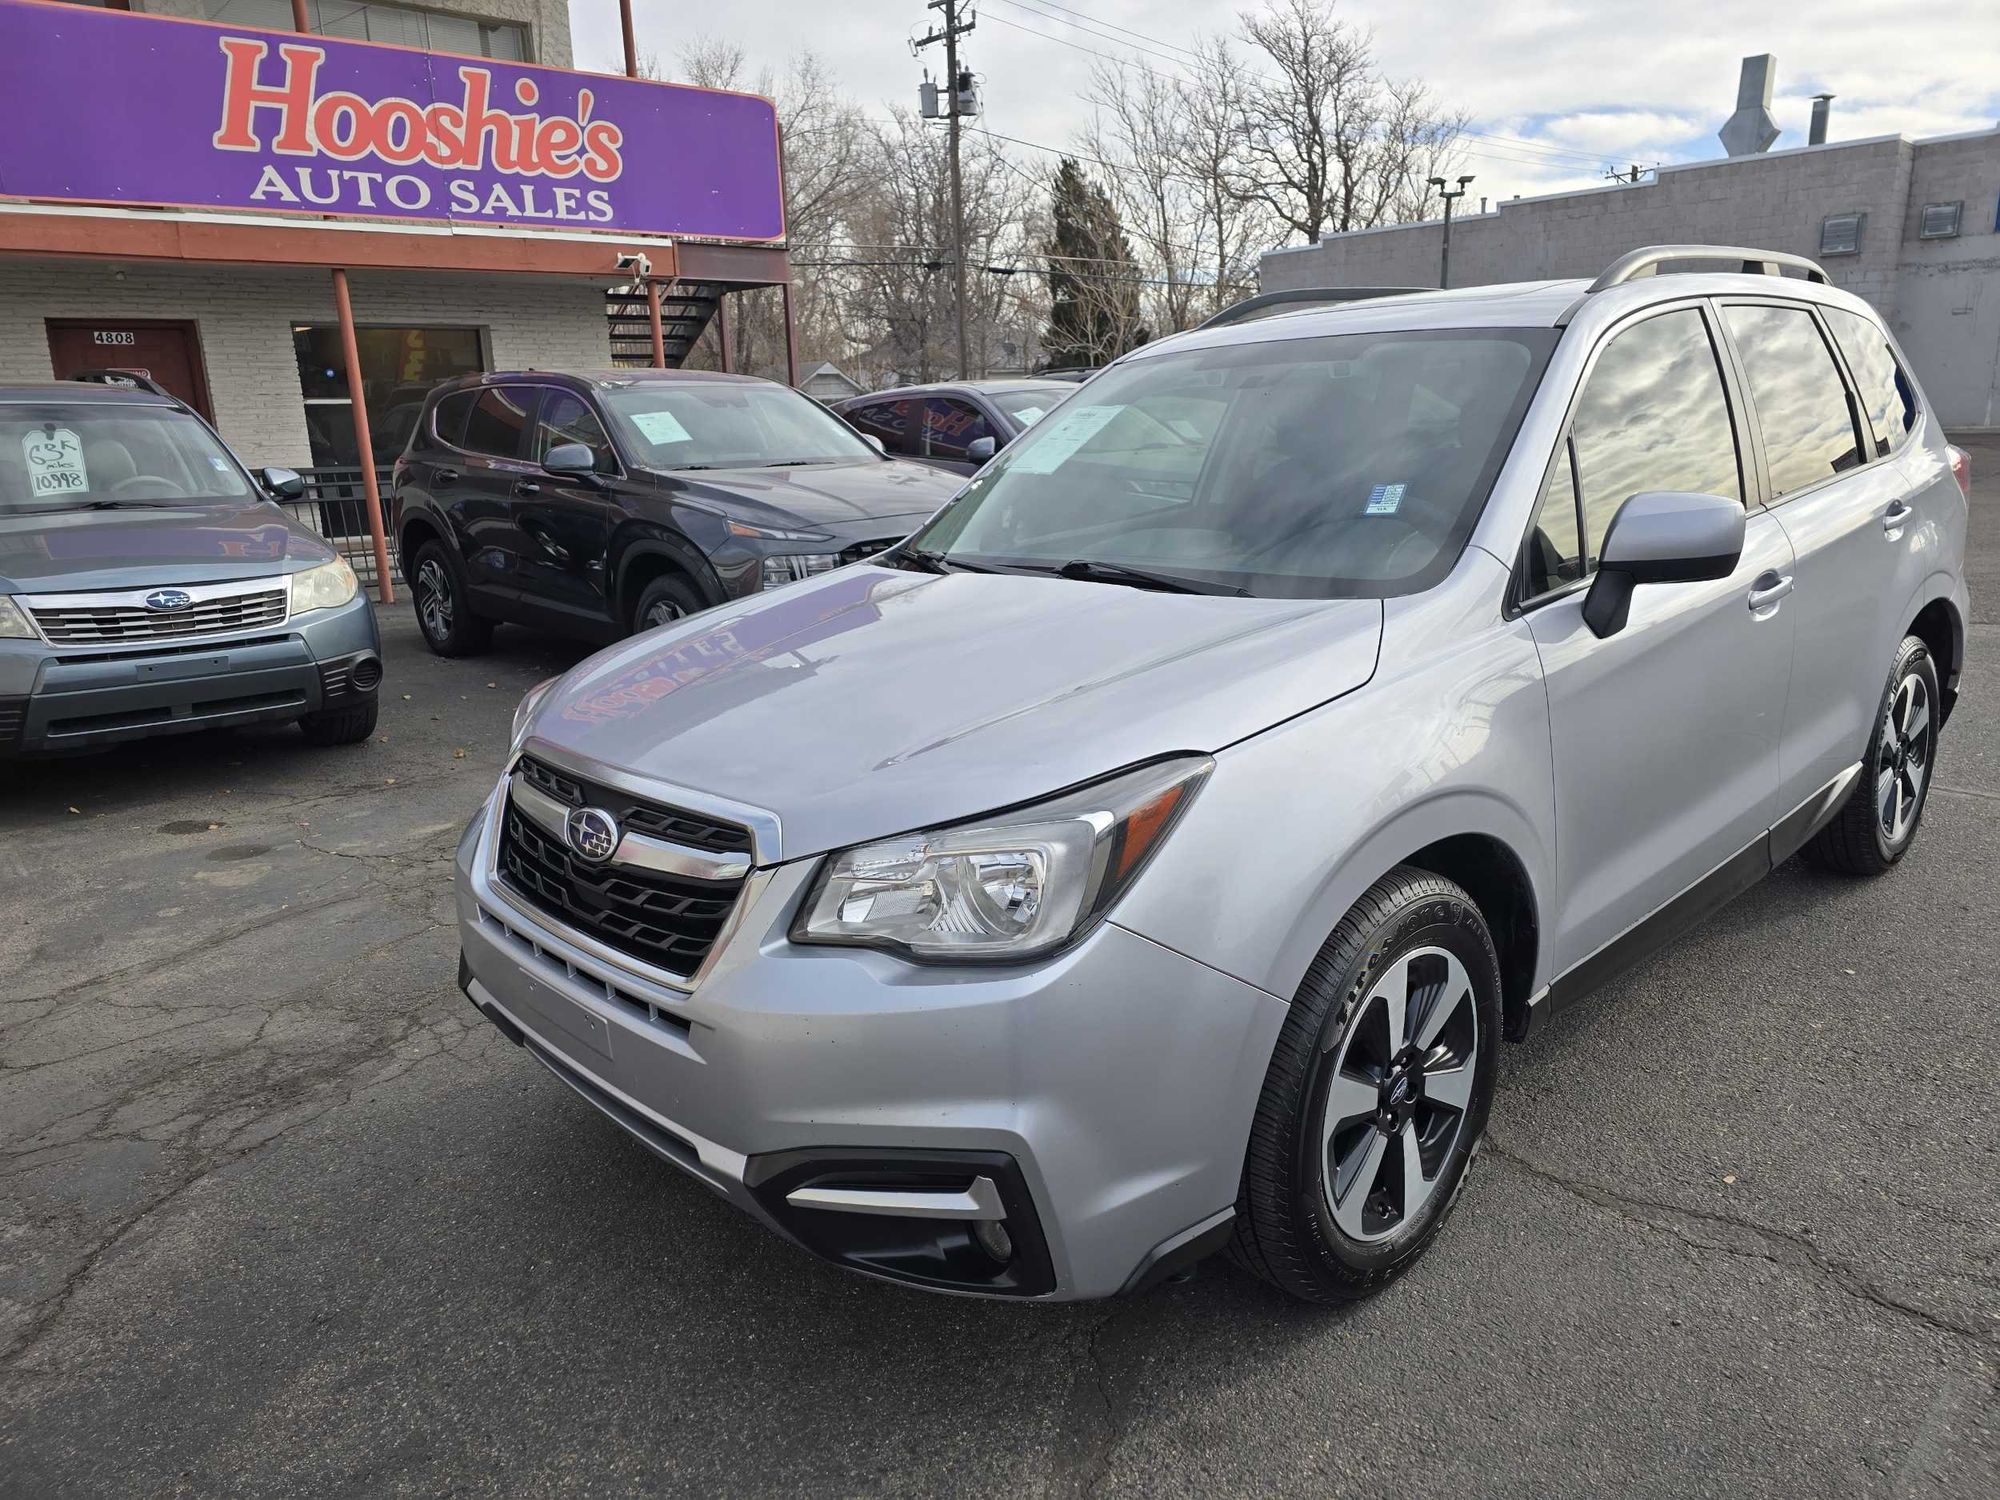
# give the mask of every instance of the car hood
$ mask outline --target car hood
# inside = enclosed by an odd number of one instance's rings
[[[767,810],[779,819],[784,859],[1006,808],[1166,753],[1215,750],[1364,684],[1375,670],[1383,612],[1379,600],[1291,601],[1171,594],[1071,580],[1013,575],[925,575],[862,564],[778,592],[746,608],[720,609],[613,647],[575,667],[537,707],[528,743]]]
[[[748,468],[693,472],[662,471],[657,476],[666,490],[722,507],[743,519],[782,526],[788,523],[847,530],[853,523],[927,516],[963,487],[964,477],[906,461],[864,460],[784,468]]]
[[[0,512],[0,593],[90,591],[210,582],[299,571],[331,560],[334,554],[324,541],[293,522],[273,504],[252,502],[180,506],[169,509],[79,511],[25,515]]]

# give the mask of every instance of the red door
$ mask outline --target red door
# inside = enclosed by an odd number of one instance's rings
[[[154,320],[51,320],[46,323],[54,375],[59,381],[85,371],[118,370],[144,374],[208,419],[213,420],[195,325],[189,322]]]

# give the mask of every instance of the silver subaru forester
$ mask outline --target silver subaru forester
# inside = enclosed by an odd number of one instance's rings
[[[611,647],[523,700],[506,771],[457,852],[463,988],[491,1022],[648,1147],[810,1251],[864,1273],[945,1291],[1065,1300],[1138,1290],[1221,1248],[1293,1295],[1326,1302],[1370,1293],[1410,1266],[1448,1213],[1488,1114],[1498,1050],[1796,852],[1856,876],[1887,872],[1913,842],[1965,650],[1967,475],[1877,315],[1798,257],[1720,246],[1638,250],[1595,279],[1262,307],[1133,352],[1087,383],[889,553]]]

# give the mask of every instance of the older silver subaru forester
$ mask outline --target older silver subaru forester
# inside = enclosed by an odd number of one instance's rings
[[[814,1253],[869,1274],[953,1292],[1084,1299],[1147,1286],[1219,1248],[1300,1298],[1349,1299],[1385,1285],[1420,1254],[1453,1203],[1488,1113],[1498,1049],[1796,852],[1855,875],[1888,871],[1914,839],[1965,649],[1967,476],[1876,314],[1805,260],[1757,250],[1680,246],[1641,250],[1585,281],[1246,308],[1118,360],[1001,455],[913,537],[878,558],[643,635],[589,659],[522,702],[507,770],[458,849],[463,988],[494,1024],[651,1149]]]

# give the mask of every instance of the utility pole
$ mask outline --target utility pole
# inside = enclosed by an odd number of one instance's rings
[[[1444,205],[1440,279],[1440,289],[1449,288],[1449,261],[1453,207],[1455,201],[1465,195],[1468,184],[1476,179],[1473,174],[1458,176],[1456,191],[1448,190],[1447,180],[1442,177],[1428,178],[1428,185],[1438,189]]]
[[[929,0],[928,8],[942,12],[944,24],[911,44],[914,52],[942,41],[946,50],[946,93],[953,251],[955,270],[955,313],[959,380],[970,378],[967,326],[967,278],[960,150],[961,116],[975,111],[963,107],[970,77],[961,78],[957,45],[959,37],[974,30],[976,16],[960,22],[961,0]]]

